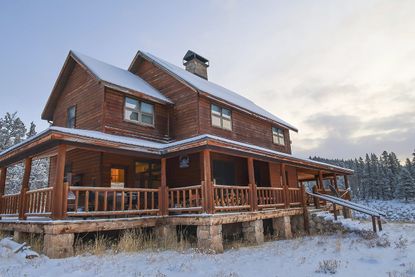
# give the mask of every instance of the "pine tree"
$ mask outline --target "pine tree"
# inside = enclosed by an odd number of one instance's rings
[[[398,188],[397,193],[398,198],[403,199],[405,199],[405,201],[409,201],[407,200],[415,197],[415,185],[414,180],[406,167],[405,167],[403,168],[402,168],[399,180],[399,184]]]
[[[0,118],[0,150],[3,150],[15,144],[20,142],[24,139],[26,131],[26,127],[19,117],[17,116],[17,112],[11,114],[7,112],[4,118]]]
[[[36,130],[36,126],[33,121],[30,123],[30,127],[28,133],[26,135],[27,138],[29,138],[37,134]]]

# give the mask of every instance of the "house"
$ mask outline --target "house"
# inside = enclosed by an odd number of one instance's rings
[[[297,157],[292,154],[290,132],[298,132],[297,128],[255,104],[241,95],[209,81],[208,76],[209,60],[189,50],[183,58],[184,69],[146,52],[138,51],[127,71],[74,51],[70,51],[44,109],[41,118],[50,122],[50,127],[37,135],[0,153],[0,230],[14,231],[18,236],[23,231],[44,234],[45,253],[53,258],[73,255],[74,233],[144,227],[153,227],[157,237],[175,236],[177,225],[197,226],[198,247],[223,252],[222,235],[227,224],[237,224],[248,241],[262,242],[265,221],[270,223],[275,233],[288,238],[299,228],[307,229],[307,203],[303,182],[316,182],[318,189],[324,191],[323,182],[328,179],[338,191],[338,178],[343,176],[346,187],[351,170]],[[50,157],[49,187],[31,191],[29,181],[32,159]],[[4,195],[8,167],[23,160],[25,167],[20,194]]]

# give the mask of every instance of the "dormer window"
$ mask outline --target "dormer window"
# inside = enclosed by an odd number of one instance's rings
[[[146,125],[153,126],[154,126],[154,105],[131,98],[127,97],[125,99],[124,118],[125,120]]]
[[[72,106],[67,109],[67,118],[66,127],[69,128],[75,128],[76,120],[76,106]]]
[[[281,145],[285,145],[285,140],[284,131],[281,129],[276,127],[272,127],[273,143]]]
[[[211,107],[211,118],[212,126],[218,127],[227,130],[232,130],[232,119],[231,110],[212,104]]]

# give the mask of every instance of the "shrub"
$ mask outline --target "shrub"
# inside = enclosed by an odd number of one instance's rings
[[[319,266],[316,271],[317,273],[330,274],[336,274],[341,264],[341,261],[339,260],[324,260],[319,262]]]

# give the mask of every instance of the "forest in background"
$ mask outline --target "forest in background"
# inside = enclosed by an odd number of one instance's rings
[[[358,158],[345,160],[341,159],[328,159],[320,157],[310,157],[310,159],[335,165],[347,168],[354,170],[354,174],[349,179],[350,186],[353,198],[365,200],[374,199],[384,200],[401,199],[407,201],[411,199],[415,199],[415,149],[411,158],[407,158],[402,165],[394,152],[389,152],[385,151],[379,156],[373,153]]]

